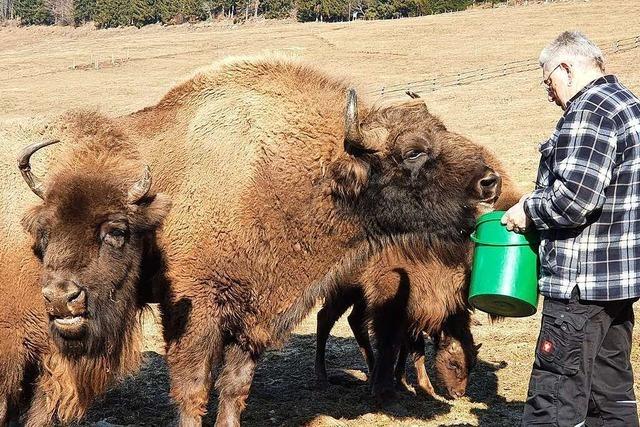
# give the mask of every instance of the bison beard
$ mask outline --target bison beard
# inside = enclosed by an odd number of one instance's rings
[[[135,148],[110,121],[94,113],[72,113],[62,120],[69,122],[80,121],[84,126],[68,135],[67,144],[57,147],[56,161],[43,182],[31,173],[30,156],[54,141],[27,146],[19,157],[19,166],[25,181],[42,202],[28,209],[22,219],[22,225],[32,239],[34,256],[41,262],[38,267],[24,254],[20,254],[22,287],[28,297],[14,305],[25,321],[22,330],[1,343],[0,366],[3,376],[0,383],[0,421],[16,420],[27,408],[23,421],[28,426],[50,425],[56,420],[66,423],[82,417],[90,403],[118,380],[136,370],[140,362],[140,331],[138,316],[145,303],[146,291],[139,286],[139,281],[156,248],[154,233],[169,210],[170,202],[166,196],[150,192],[150,175],[147,168],[140,178],[143,167]],[[39,271],[43,301],[33,297]],[[15,264],[2,265],[4,276]],[[7,336],[7,330],[0,324],[0,335]]]

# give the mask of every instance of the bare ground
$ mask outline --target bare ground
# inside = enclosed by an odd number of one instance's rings
[[[542,46],[562,30],[579,28],[605,48],[615,40],[640,35],[640,2],[619,0],[563,1],[563,2],[465,12],[412,19],[331,24],[306,24],[260,21],[238,26],[225,22],[192,26],[129,28],[97,31],[90,28],[0,28],[0,135],[23,137],[51,117],[71,108],[94,108],[109,114],[125,114],[156,102],[167,90],[197,68],[229,55],[282,51],[301,56],[328,71],[348,76],[361,91],[525,59],[535,58]],[[431,400],[404,394],[392,405],[382,408],[375,406],[367,391],[365,368],[345,320],[337,324],[328,351],[332,387],[323,391],[314,388],[313,371],[315,316],[310,316],[295,331],[285,348],[266,353],[259,366],[243,421],[246,426],[293,425],[331,426],[352,425],[371,427],[393,425],[515,426],[519,423],[539,324],[539,315],[490,324],[482,314],[475,315],[483,324],[473,328],[476,340],[483,343],[479,364],[472,376],[468,397],[455,401]],[[448,126],[494,149],[524,188],[531,188],[537,165],[537,144],[548,136],[561,112],[546,102],[537,70],[422,94],[432,111],[440,115]],[[162,341],[152,315],[145,317],[146,361],[140,373],[106,395],[82,424],[165,425],[172,423],[174,414],[168,395],[167,369],[163,359]],[[609,71],[617,74],[634,91],[640,94],[640,48],[608,56]],[[637,380],[640,364],[636,331],[632,358]],[[215,395],[205,422],[211,424],[215,416]]]

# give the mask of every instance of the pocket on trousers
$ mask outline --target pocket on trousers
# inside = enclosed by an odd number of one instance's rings
[[[575,375],[580,370],[585,333],[584,329],[587,319],[586,315],[567,312],[561,312],[545,307],[543,311],[542,329],[536,351],[536,356],[541,368],[550,372],[563,375]]]

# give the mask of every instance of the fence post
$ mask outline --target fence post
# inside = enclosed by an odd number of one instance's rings
[[[383,97],[385,96],[385,88],[384,85],[381,89],[381,91],[380,96]]]

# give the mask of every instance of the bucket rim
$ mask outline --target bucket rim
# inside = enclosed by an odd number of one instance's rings
[[[506,212],[507,211],[499,210],[495,210],[484,214],[477,218],[476,223],[476,227],[485,222],[500,220],[502,217]]]
[[[540,244],[538,236],[530,232],[520,235],[524,241],[517,243],[501,243],[481,240],[477,238],[475,230],[470,236],[471,241],[477,244],[488,246],[510,247],[511,246],[535,246]],[[530,238],[531,240],[526,239]]]

